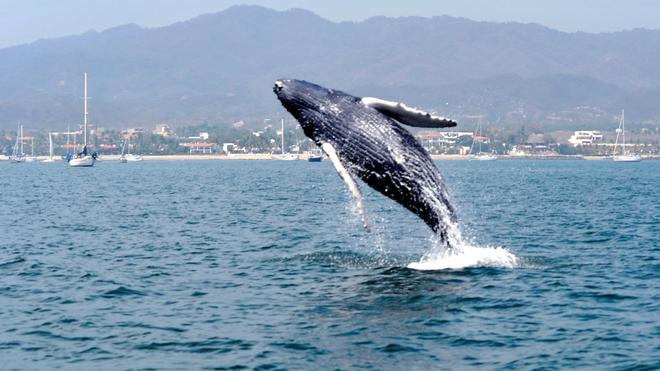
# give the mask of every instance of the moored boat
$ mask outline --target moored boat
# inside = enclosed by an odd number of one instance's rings
[[[632,153],[626,152],[625,135],[625,125],[624,110],[622,110],[621,114],[619,127],[616,131],[617,133],[617,137],[615,142],[614,153],[612,160],[616,162],[641,162],[641,156]],[[616,152],[619,136],[621,136],[622,140],[621,146],[622,150],[621,154],[617,156]]]
[[[68,161],[70,167],[90,167],[94,166],[97,157],[95,152],[91,154],[88,153],[87,142],[87,127],[88,117],[87,102],[88,98],[87,93],[87,72],[84,75],[84,112],[83,135],[84,139],[83,144],[83,148],[81,152],[71,157]]]

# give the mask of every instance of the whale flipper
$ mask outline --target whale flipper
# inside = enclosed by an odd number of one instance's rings
[[[323,143],[321,147],[330,159],[340,176],[347,185],[357,204],[363,226],[369,233],[370,229],[367,220],[366,212],[361,193],[356,183],[348,171],[343,165],[338,157],[334,148],[330,143]]]
[[[391,118],[405,125],[416,127],[431,128],[453,127],[457,125],[455,121],[442,117],[433,115],[427,112],[415,109],[399,102],[388,101],[377,98],[369,97],[365,97],[361,99],[363,104],[376,110],[382,114]]]

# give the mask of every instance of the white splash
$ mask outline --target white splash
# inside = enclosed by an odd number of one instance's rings
[[[408,265],[408,268],[419,270],[430,270],[461,269],[471,267],[488,267],[515,268],[520,266],[520,259],[504,247],[476,246],[468,244],[464,244],[449,248],[439,243],[434,242],[434,246],[430,251],[425,254],[419,262],[413,262]]]

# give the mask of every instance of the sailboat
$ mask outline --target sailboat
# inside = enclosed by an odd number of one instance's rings
[[[321,162],[323,159],[323,157],[321,153],[314,152],[310,152],[308,156],[308,162]]]
[[[626,152],[625,145],[625,127],[624,110],[622,110],[619,126],[617,130],[617,137],[615,143],[614,150],[614,154],[612,157],[613,161],[620,162],[641,162],[641,157],[637,155]],[[621,147],[622,151],[621,155],[616,154],[619,137],[620,135],[622,139]]]
[[[482,123],[480,115],[477,127],[477,136],[474,136],[470,149],[468,153],[468,158],[472,160],[481,160],[490,161],[498,159],[494,154],[490,154],[482,152],[482,144],[483,140],[482,133]],[[474,147],[475,139],[478,135],[479,139],[478,152],[474,153]]]
[[[10,158],[10,163],[21,163],[25,162],[25,157],[23,151],[23,126],[19,124],[17,130],[17,134],[16,141],[13,148],[12,152],[12,156]]]
[[[91,167],[95,165],[96,159],[96,153],[88,154],[87,141],[87,123],[88,119],[87,100],[88,100],[87,93],[87,73],[84,73],[84,117],[83,136],[84,138],[82,151],[74,156],[69,161],[69,167]]]
[[[49,157],[46,159],[41,162],[54,162],[53,151],[53,132],[49,132]]]
[[[276,159],[283,160],[287,160],[287,161],[291,160],[295,160],[299,159],[297,154],[289,153],[285,153],[284,140],[284,119],[282,119],[281,122],[281,156]]]
[[[122,149],[121,154],[119,158],[120,163],[127,163],[127,161],[125,153],[126,144],[126,140],[124,140],[122,145]]]
[[[142,161],[143,159],[141,155],[135,154],[131,154],[130,151],[130,142],[131,141],[127,140],[127,146],[126,144],[127,149],[127,153],[124,158],[125,158],[126,161],[133,162]]]

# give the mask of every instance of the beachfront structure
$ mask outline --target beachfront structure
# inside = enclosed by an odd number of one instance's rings
[[[575,131],[573,135],[567,141],[575,147],[583,145],[592,145],[601,143],[603,140],[603,134],[599,131]]]
[[[190,143],[180,143],[181,147],[188,148],[190,154],[213,154],[216,149],[218,144],[214,143],[196,142]]]
[[[551,139],[546,139],[546,135],[539,133],[532,133],[527,136],[525,142],[514,145],[508,153],[511,156],[536,156],[540,155],[547,156],[553,156],[558,155],[556,143],[551,143]]]
[[[426,144],[427,143],[431,145],[453,145],[462,137],[473,137],[475,133],[471,132],[462,132],[452,131],[448,132],[436,131],[421,131],[416,135],[419,140]]]
[[[508,153],[509,156],[535,156],[539,155],[550,156],[555,156],[559,154],[553,147],[544,144],[524,143],[514,145]]]
[[[470,146],[461,145],[459,142],[464,138],[472,138],[469,140],[476,140],[473,132],[467,132],[449,131],[445,132],[439,131],[421,131],[416,134],[416,138],[429,153],[436,154],[440,153],[457,154],[466,154],[469,150]],[[483,140],[487,138],[479,138]]]
[[[230,151],[233,151],[236,147],[237,146],[233,143],[223,143],[222,149],[224,153],[229,154],[230,154]]]

